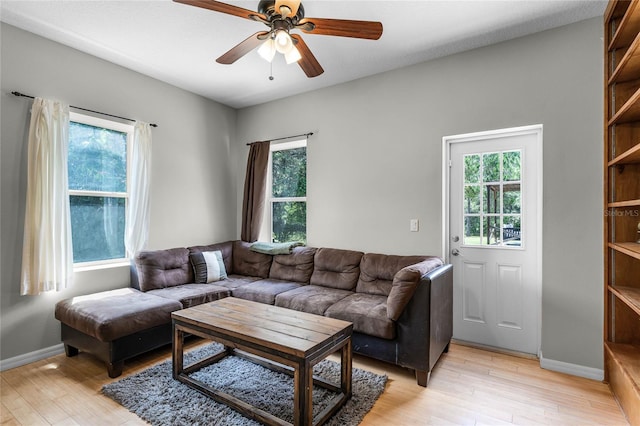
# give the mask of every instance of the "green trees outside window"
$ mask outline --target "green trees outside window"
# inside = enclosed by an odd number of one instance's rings
[[[511,151],[471,154],[464,157],[464,204],[463,208],[465,233],[464,244],[471,245],[488,245],[521,246],[521,150]]]
[[[272,242],[280,242],[299,241],[306,243],[307,239],[306,228],[306,190],[307,186],[306,165],[307,161],[306,146],[289,149],[272,150],[272,185],[271,192]]]
[[[71,222],[74,263],[126,258],[126,252],[124,243],[126,199],[127,195],[127,133],[79,122],[71,121],[69,127],[68,172]]]

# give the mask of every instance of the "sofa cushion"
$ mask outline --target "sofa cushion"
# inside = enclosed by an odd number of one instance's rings
[[[274,255],[269,275],[269,278],[276,279],[285,280],[308,284],[313,271],[314,261],[314,256],[316,252],[316,248],[306,247],[297,247],[293,249],[291,254],[285,255]]]
[[[392,286],[392,282],[396,273],[405,267],[425,260],[428,256],[402,256],[367,253],[363,255],[360,265],[360,273],[356,289],[357,293],[388,296]]]
[[[209,245],[205,245],[195,246],[188,247],[190,254],[201,252],[214,251],[221,251],[223,260],[225,267],[225,269],[229,274],[232,270],[233,241],[227,241],[229,242],[218,243]]]
[[[323,315],[328,307],[343,299],[348,296],[354,293],[350,291],[330,288],[312,285],[306,285],[295,289],[278,294],[275,299],[275,305],[278,306],[305,312],[314,314]]]
[[[238,275],[232,274],[233,275],[228,275],[226,279],[215,283],[216,285],[224,287],[230,290],[236,289],[237,288],[254,282],[263,279],[259,277],[251,277],[242,275]]]
[[[139,287],[141,291],[146,291],[154,289],[163,288],[194,282],[193,270],[189,261],[189,250],[185,248],[173,248],[164,250],[142,251],[136,255],[135,260]]]
[[[226,269],[223,260],[221,251],[217,250],[215,251],[208,251],[190,254],[189,256],[194,272],[194,279],[195,283],[209,283],[219,281],[227,277]]]
[[[387,315],[386,296],[355,293],[343,299],[329,307],[325,312],[325,316],[338,319],[349,321],[353,323],[354,331],[390,340],[395,338],[396,333],[395,324]]]
[[[231,292],[229,289],[215,284],[187,284],[183,285],[158,289],[148,291],[147,294],[162,297],[180,302],[183,308],[187,308],[201,304],[217,300],[230,296]]]
[[[233,297],[236,297],[257,302],[273,305],[278,294],[300,287],[302,285],[293,282],[281,280],[269,279],[263,279],[235,288],[232,292]]]
[[[310,279],[310,284],[326,287],[347,290],[353,290],[356,285],[360,272],[359,266],[363,253],[356,251],[327,248],[319,248],[316,252],[314,258],[314,267],[312,275]]]
[[[145,293],[132,288],[123,288],[114,290],[75,297],[57,302],[55,309],[55,318],[72,328],[94,337],[100,341],[107,342],[144,330],[171,322],[171,312],[182,309],[181,305],[178,301],[160,297]]]
[[[253,276],[263,278],[268,278],[270,269],[273,256],[251,251],[250,248],[251,243],[240,241],[234,241],[233,245],[232,268],[232,273],[240,275]]]
[[[412,297],[423,275],[443,265],[442,259],[435,257],[428,257],[426,260],[406,267],[402,269],[395,275],[387,301],[387,314],[390,319],[397,321],[405,307]]]

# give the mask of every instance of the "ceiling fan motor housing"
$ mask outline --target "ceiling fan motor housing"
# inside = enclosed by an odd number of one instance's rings
[[[271,23],[275,19],[289,19],[294,26],[304,17],[304,8],[302,4],[299,5],[298,10],[295,16],[290,17],[286,18],[282,18],[280,11],[276,11],[275,6],[275,0],[261,0],[258,5],[258,12],[266,16]]]

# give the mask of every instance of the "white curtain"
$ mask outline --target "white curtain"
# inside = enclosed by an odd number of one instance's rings
[[[68,106],[56,101],[36,98],[33,103],[30,123],[28,145],[27,195],[24,228],[21,285],[21,295],[33,295],[52,290],[61,290],[71,285],[73,278],[73,263],[67,165],[69,115]]]
[[[131,258],[146,245],[148,238],[149,214],[149,197],[151,170],[151,146],[152,138],[150,125],[146,123],[135,122],[134,135],[132,143],[131,160],[130,190],[126,220],[125,245],[128,253]]]

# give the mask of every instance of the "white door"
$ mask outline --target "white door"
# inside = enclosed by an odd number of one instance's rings
[[[445,249],[454,268],[454,308],[453,335],[457,340],[538,355],[539,341],[541,298],[541,259],[542,169],[541,165],[542,125],[448,137],[444,137],[445,163],[449,165],[445,183],[448,188],[448,235],[445,228]]]

